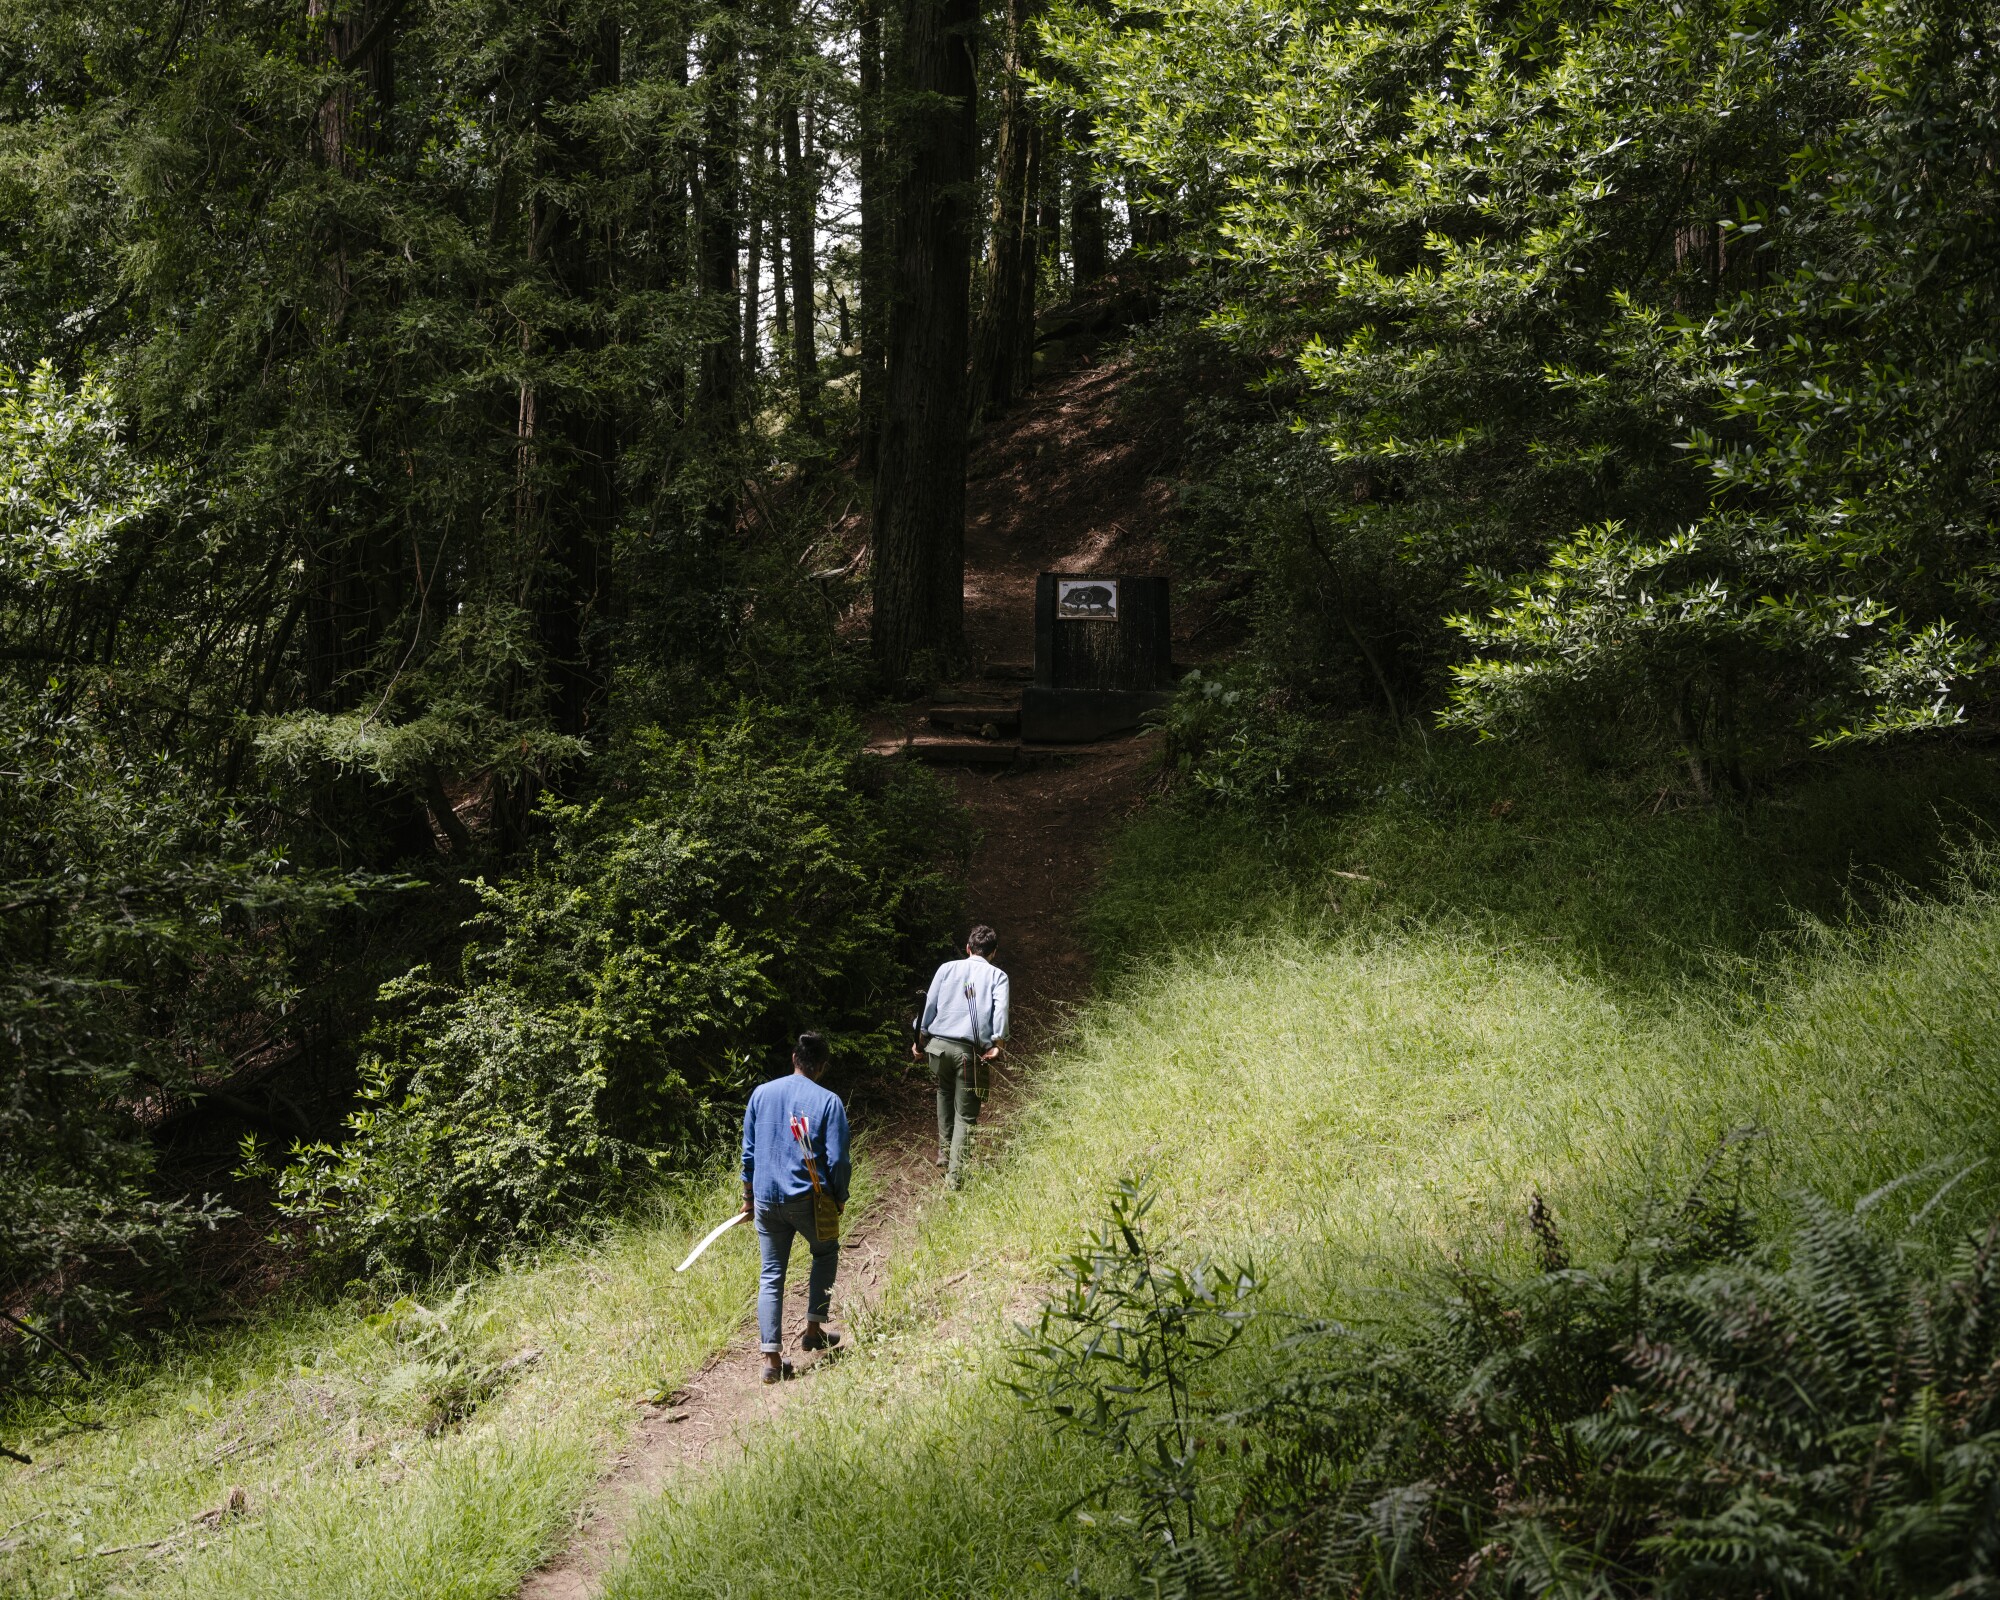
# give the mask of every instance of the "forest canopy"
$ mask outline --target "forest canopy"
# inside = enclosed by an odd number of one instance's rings
[[[1850,9],[1752,0],[1614,3],[1101,6],[1064,0],[1050,8],[1051,93],[1090,108],[1101,148],[1173,214],[1180,325],[1251,384],[1256,404],[1225,386],[1193,521],[1214,564],[1238,572],[1281,674],[1323,700],[1334,678],[1412,705],[1448,684],[1447,720],[1493,733],[1643,716],[1687,756],[1704,793],[1715,775],[1740,790],[1785,750],[1951,727],[1982,701],[1996,641],[1996,175],[1999,19],[1990,5],[1882,0]]]

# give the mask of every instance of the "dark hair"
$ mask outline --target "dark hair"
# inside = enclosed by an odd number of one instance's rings
[[[810,1069],[823,1069],[830,1061],[830,1050],[824,1035],[817,1031],[807,1031],[798,1036],[794,1052],[795,1059]]]
[[[997,933],[989,926],[982,924],[972,927],[966,943],[973,953],[983,956],[990,955],[997,947],[999,941]]]

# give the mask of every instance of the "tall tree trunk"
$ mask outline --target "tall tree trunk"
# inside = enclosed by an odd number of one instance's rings
[[[814,220],[818,187],[810,153],[802,145],[800,112],[795,93],[787,98],[782,117],[791,257],[793,363],[801,420],[811,438],[821,438],[822,427],[815,331],[815,239]]]
[[[781,374],[792,365],[791,342],[792,319],[790,274],[786,258],[782,228],[774,223],[772,256],[771,260],[774,306],[771,334],[774,370]],[[767,153],[771,170],[778,170],[778,146],[774,143]]]
[[[329,169],[350,176],[380,148],[382,122],[394,99],[394,55],[392,47],[400,0],[363,0],[358,5],[337,0],[308,0],[307,15],[322,30],[320,48],[329,64],[351,74],[321,103],[313,132],[315,157]]]
[[[309,704],[324,711],[346,710],[371,693],[369,668],[385,635],[408,606],[412,587],[409,556],[397,529],[381,516],[367,486],[372,474],[328,475],[304,524],[309,530],[302,571],[307,595],[304,650]],[[382,126],[391,108],[394,89],[395,0],[308,0],[319,56],[343,75],[318,107],[311,134],[313,159],[330,173],[354,181],[381,152]],[[323,323],[329,343],[344,342],[357,288],[349,264],[356,243],[341,207],[330,207],[322,239],[332,293]],[[367,411],[362,418],[356,452],[372,457],[392,430]],[[361,410],[362,397],[350,397]]]
[[[864,483],[873,480],[878,466],[885,363],[888,298],[888,166],[884,151],[883,54],[883,0],[859,0],[857,33],[860,142],[858,166],[859,230],[858,291],[859,295],[858,430],[857,471]]]
[[[1074,288],[1079,291],[1103,278],[1108,266],[1107,236],[1104,192],[1092,172],[1094,126],[1087,112],[1073,112],[1072,134],[1074,173],[1072,181],[1071,248]]]
[[[985,293],[975,345],[972,388],[974,421],[1003,413],[1026,385],[1019,367],[1023,313],[1032,324],[1034,278],[1037,262],[1033,239],[1036,209],[1034,146],[1034,109],[1026,95],[1024,56],[1033,19],[1032,0],[1009,0],[1007,43],[1000,123],[996,140],[990,247],[985,276]]]
[[[1048,120],[1039,108],[1030,106],[1027,121],[1028,157],[1023,212],[1022,268],[1016,278],[1017,299],[1013,316],[1013,340],[1010,355],[1014,370],[1013,391],[1016,397],[1024,395],[1032,388],[1037,305],[1042,282],[1042,264],[1045,252],[1044,170],[1048,162]]]
[[[978,0],[902,0],[896,86],[898,178],[881,453],[875,494],[872,645],[878,665],[891,682],[907,685],[926,673],[950,670],[963,658],[963,548],[967,447],[966,366],[977,165],[975,43],[979,17]]]
[[[709,470],[717,476],[709,497],[706,520],[711,534],[725,533],[734,526],[737,492],[737,433],[742,395],[740,379],[741,314],[738,276],[741,218],[742,63],[737,21],[732,15],[712,12],[699,52],[702,94],[702,138],[697,233],[697,291],[705,314],[697,396],[697,421]]]
[[[742,370],[746,382],[755,377],[761,364],[761,334],[762,260],[765,236],[765,222],[761,200],[761,141],[753,140],[750,145],[750,167],[746,204],[748,237],[743,291]],[[780,248],[774,228],[773,233],[773,254]]]
[[[663,203],[655,213],[655,224],[663,241],[659,259],[658,285],[672,295],[683,294],[690,286],[695,258],[693,204],[698,187],[698,148],[686,132],[676,132],[669,144],[669,166]],[[675,422],[684,424],[688,420],[689,362],[676,356],[666,377],[666,390]],[[689,85],[689,36],[683,24],[669,45],[670,80],[684,97]]]
[[[1037,194],[1037,284],[1059,278],[1062,237],[1064,144],[1060,136],[1060,124],[1053,113],[1043,107],[1035,121],[1035,186]]]
[[[612,408],[590,383],[605,343],[601,313],[612,289],[614,241],[603,224],[588,217],[570,197],[594,165],[595,152],[569,122],[546,114],[552,108],[576,104],[619,80],[619,39],[616,24],[606,21],[565,33],[559,21],[550,30],[547,96],[538,109],[550,181],[539,186],[530,208],[530,251],[568,309],[546,336],[550,368],[565,376],[545,383],[537,404],[538,456],[534,522],[540,568],[535,609],[537,630],[551,676],[552,721],[565,734],[583,734],[609,683],[602,610],[604,568],[618,514],[616,475],[618,440]]]
[[[1127,176],[1125,189],[1132,247],[1136,251],[1145,252],[1162,250],[1171,245],[1174,233],[1173,218],[1161,203],[1161,197],[1150,183],[1135,176]]]

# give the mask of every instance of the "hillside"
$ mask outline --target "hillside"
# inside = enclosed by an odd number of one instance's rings
[[[550,1250],[463,1285],[260,1309],[247,1329],[194,1340],[52,1409],[29,1402],[0,1428],[34,1460],[0,1484],[1,1569],[27,1593],[98,1593],[140,1585],[228,1595],[277,1582],[304,1594],[510,1594],[534,1568],[526,1594],[592,1593],[635,1501],[728,1460],[812,1387],[762,1390],[744,1328],[756,1253],[746,1233],[729,1238],[686,1280],[670,1266],[731,1202],[727,1179],[677,1181],[603,1241]],[[999,926],[1019,999],[1019,1054],[1005,1062],[986,1127],[997,1142],[1029,1101],[1036,1052],[1060,1036],[1091,988],[1081,917],[1111,833],[1142,800],[1147,737],[1042,752],[1015,767],[940,766],[978,831],[966,894],[970,914]],[[1121,366],[1086,362],[1051,384],[988,439],[977,478],[968,608],[982,663],[1009,666],[1032,655],[1032,576],[1043,567],[1108,563],[1122,570],[1156,568],[1157,447],[1121,408]],[[862,1157],[838,1313],[863,1319],[919,1235],[938,1188],[927,1089],[889,1064],[888,1089],[866,1089],[856,1105]],[[876,738],[927,715],[922,704],[883,713]],[[441,1562],[454,1573],[444,1591],[429,1587]]]

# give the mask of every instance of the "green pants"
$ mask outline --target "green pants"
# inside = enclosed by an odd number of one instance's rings
[[[938,1128],[940,1153],[947,1161],[947,1183],[955,1189],[960,1184],[966,1145],[980,1112],[982,1090],[986,1087],[986,1068],[975,1047],[965,1041],[935,1037],[927,1044],[927,1055],[936,1079]]]

